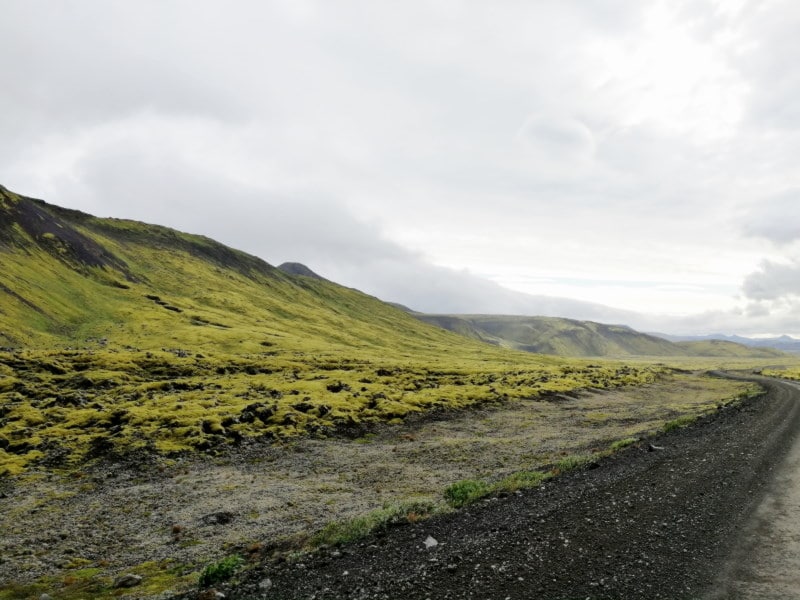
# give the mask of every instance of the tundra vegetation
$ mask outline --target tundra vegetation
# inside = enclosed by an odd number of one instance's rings
[[[762,369],[761,373],[765,376],[776,377],[787,379],[795,381],[800,381],[800,366],[796,365],[785,367],[769,367]]]
[[[145,596],[233,576],[242,561],[349,541],[400,522],[412,522],[497,494],[533,487],[547,477],[581,467],[663,429],[665,423],[691,419],[755,392],[751,385],[677,371],[648,359],[622,362],[543,356],[490,345],[436,328],[370,296],[315,277],[285,273],[260,260],[202,237],[131,221],[100,219],[19,196],[0,187],[0,531],[0,599],[37,597],[44,592],[55,598]],[[143,577],[141,584],[131,590],[113,584],[122,572]]]

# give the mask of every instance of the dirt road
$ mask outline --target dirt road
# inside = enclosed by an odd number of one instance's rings
[[[800,597],[800,443],[794,443],[789,450],[784,462],[776,467],[774,476],[755,514],[742,533],[738,547],[732,554],[706,600],[785,600]],[[800,384],[787,384],[793,386],[800,390]]]
[[[387,534],[347,547],[324,550],[297,563],[265,564],[231,589],[223,589],[226,598],[409,599],[519,599],[568,600],[739,598],[799,598],[790,576],[797,572],[796,530],[786,528],[798,510],[799,487],[780,484],[800,458],[795,442],[800,425],[800,391],[794,385],[764,380],[768,393],[737,408],[727,408],[687,429],[672,431],[651,443],[663,449],[633,448],[605,461],[597,468],[567,475],[531,491],[482,502],[454,515],[392,529]],[[777,587],[758,596],[761,580],[779,581],[787,587],[781,592]]]

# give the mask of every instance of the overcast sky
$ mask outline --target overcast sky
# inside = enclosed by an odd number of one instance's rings
[[[129,217],[207,235],[276,263],[298,260],[330,279],[427,312],[535,312],[597,319],[605,313],[587,302],[619,308],[605,317],[677,333],[800,334],[800,4],[787,0],[627,0],[413,1],[3,0],[0,24],[0,183],[13,190],[101,216]],[[545,301],[542,295],[585,302]],[[528,299],[499,287],[540,297]]]

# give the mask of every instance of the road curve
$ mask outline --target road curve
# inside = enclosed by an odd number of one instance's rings
[[[800,468],[800,449],[796,443],[800,426],[800,390],[792,384],[759,378],[767,393],[736,408],[726,408],[688,428],[667,433],[651,443],[664,450],[647,451],[647,443],[604,460],[597,468],[566,475],[530,491],[480,503],[453,515],[401,527],[345,548],[322,550],[298,563],[267,563],[245,575],[235,586],[221,589],[227,598],[310,599],[456,599],[623,600],[754,598],[792,598],[800,595],[773,595],[758,583],[763,578],[785,581],[787,589],[795,589],[798,557],[796,528],[784,536],[783,525],[800,511],[800,486],[792,479],[791,492],[784,493],[783,478]],[[788,549],[794,553],[781,562],[773,557]],[[438,544],[424,544],[429,537]]]
[[[796,442],[789,447],[785,460],[774,469],[774,474],[758,507],[741,534],[735,548],[705,600],[779,600],[800,599],[800,443]],[[800,384],[785,383],[795,388],[800,392]]]

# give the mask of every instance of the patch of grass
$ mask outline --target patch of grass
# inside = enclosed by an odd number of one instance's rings
[[[579,454],[581,455],[573,455],[567,456],[559,460],[554,467],[553,471],[558,474],[568,473],[585,467],[595,461],[597,458],[590,455]]]
[[[639,442],[639,438],[633,437],[630,437],[622,439],[613,442],[610,446],[610,451],[615,452]]]
[[[393,525],[405,522],[415,522],[428,517],[436,511],[435,505],[431,502],[419,501],[412,501],[390,505],[362,516],[351,519],[330,523],[311,539],[311,545],[315,547],[322,545],[336,545],[345,544],[362,539],[375,532],[383,530]]]
[[[493,492],[513,492],[519,490],[532,488],[537,486],[550,477],[549,474],[538,471],[521,471],[508,476],[498,482],[492,486]]]
[[[201,573],[198,583],[200,587],[207,587],[217,583],[229,580],[242,565],[244,561],[240,555],[230,555],[217,562],[207,565]]]
[[[664,424],[663,429],[664,432],[669,432],[681,428],[685,427],[695,422],[699,418],[695,415],[686,415],[670,421]]]
[[[444,491],[444,498],[449,505],[454,508],[459,508],[472,503],[481,498],[494,492],[492,486],[483,481],[469,479],[456,482],[447,487]]]

